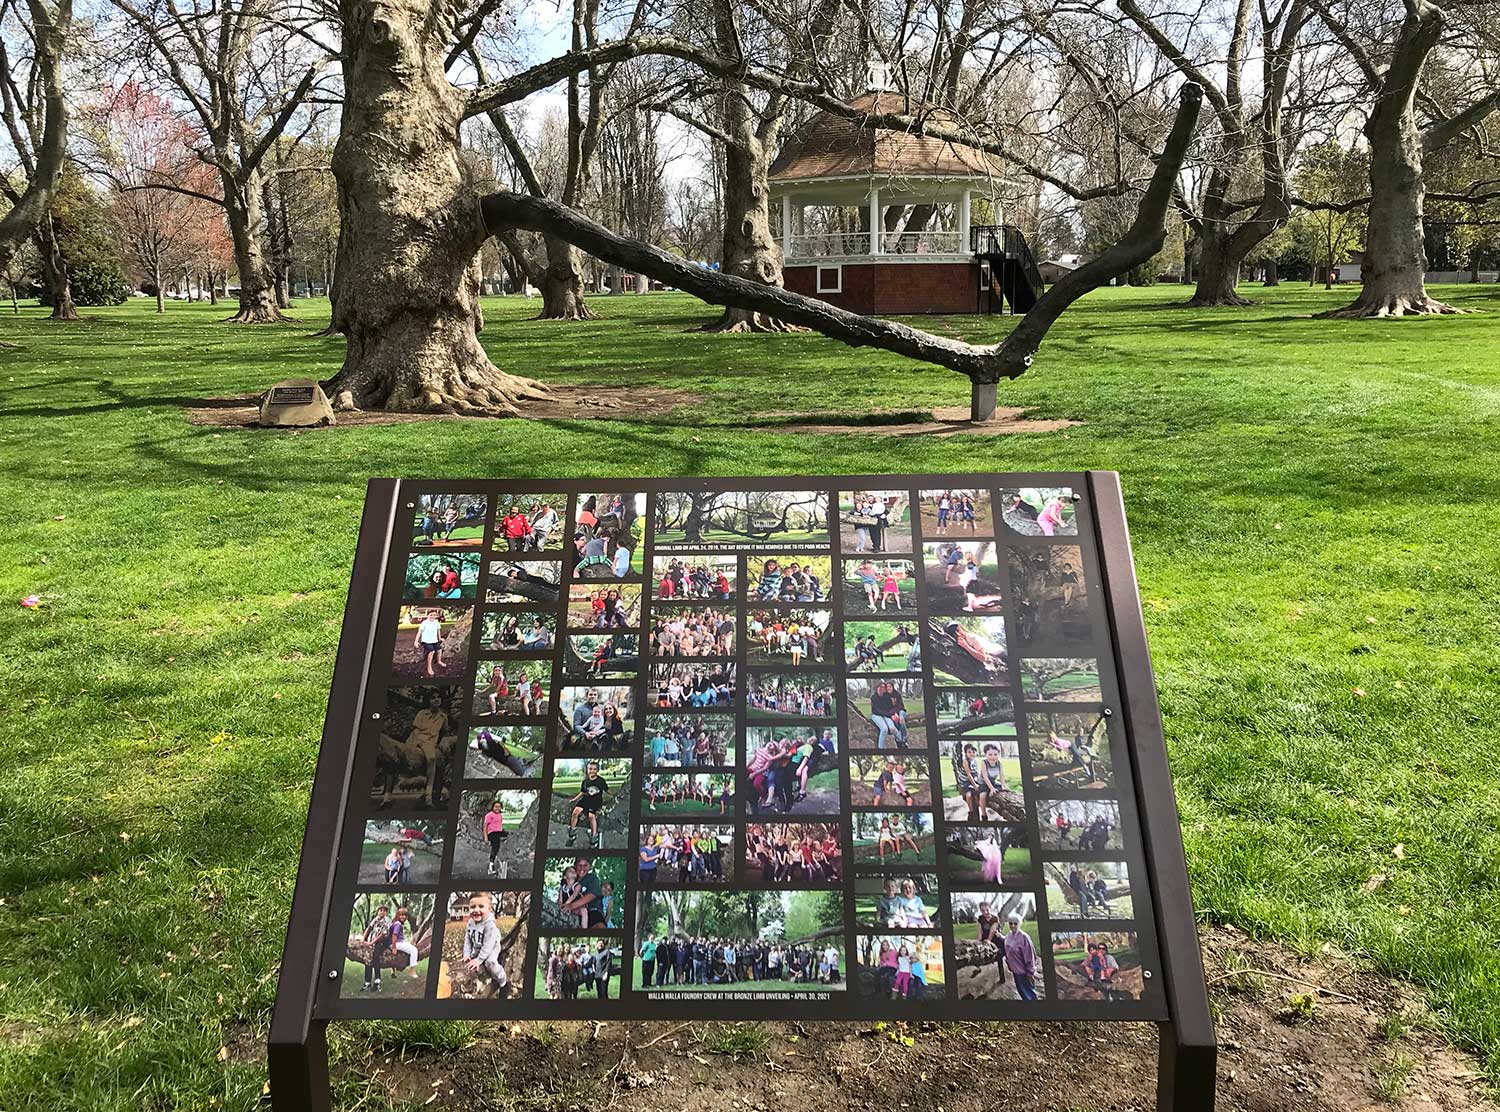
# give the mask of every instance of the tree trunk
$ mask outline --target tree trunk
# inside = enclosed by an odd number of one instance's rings
[[[204,276],[207,284],[208,296],[210,305],[217,305],[218,301],[217,290],[217,279],[212,269],[209,269]]]
[[[1227,227],[1220,228],[1208,226],[1202,235],[1197,282],[1193,296],[1185,304],[1190,307],[1245,306],[1252,303],[1238,294],[1237,288],[1243,256],[1233,257],[1228,249],[1231,236]]]
[[[770,226],[768,175],[769,160],[765,145],[757,136],[747,108],[735,97],[738,112],[744,116],[734,131],[736,142],[725,145],[725,213],[721,269],[726,273],[769,286],[783,286],[782,253]],[[718,319],[701,330],[708,332],[741,332],[778,333],[807,331],[761,312],[728,307]]]
[[[575,247],[563,240],[552,237],[545,237],[547,265],[541,276],[542,309],[536,319],[577,320],[592,320],[600,317],[585,302],[583,272],[580,255]]]
[[[153,277],[155,292],[156,312],[159,314],[164,313],[164,284],[159,265],[153,270]]]
[[[1370,200],[1361,269],[1362,291],[1352,304],[1320,315],[1329,318],[1356,318],[1455,313],[1464,311],[1428,297],[1425,288],[1426,259],[1423,228],[1424,179],[1422,134],[1413,105],[1426,56],[1440,39],[1444,21],[1441,10],[1429,4],[1419,4],[1405,22],[1364,130],[1369,149]]]
[[[325,386],[331,397],[364,408],[453,413],[516,414],[515,400],[543,395],[541,384],[502,372],[490,360],[477,338],[482,323],[472,262],[488,234],[461,155],[460,128],[463,99],[444,74],[443,61],[452,29],[451,9],[421,4],[389,4],[372,0],[344,0],[343,8],[345,92],[339,137],[332,162],[337,183],[341,225],[334,279],[335,326],[348,337],[343,368]]]
[[[252,173],[244,183],[236,181],[233,175],[221,172],[227,221],[231,234],[240,284],[238,313],[226,320],[232,323],[271,323],[287,320],[278,309],[275,298],[274,279],[264,251],[265,217],[259,175]]]
[[[52,303],[51,320],[74,321],[80,319],[73,300],[68,270],[57,240],[55,227],[52,217],[49,212],[38,224],[36,242],[41,259],[44,280]]]
[[[1273,259],[1268,259],[1265,264],[1265,276],[1263,284],[1267,287],[1279,286],[1279,269],[1277,261]]]

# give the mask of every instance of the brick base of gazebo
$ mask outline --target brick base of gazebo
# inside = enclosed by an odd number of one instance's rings
[[[906,263],[875,260],[828,262],[812,265],[785,265],[782,279],[787,290],[829,302],[837,307],[866,315],[973,313],[980,310],[979,261]]]

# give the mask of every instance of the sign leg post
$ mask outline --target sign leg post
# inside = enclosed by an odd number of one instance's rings
[[[1194,1042],[1183,1039],[1183,1032],[1171,1021],[1159,1024],[1159,1054],[1157,1112],[1213,1112],[1215,1101],[1217,1047],[1211,1036],[1208,1041]]]
[[[327,1021],[313,1021],[307,1029],[305,1042],[270,1042],[268,1056],[270,1095],[274,1112],[331,1112],[332,1107],[326,1029]]]

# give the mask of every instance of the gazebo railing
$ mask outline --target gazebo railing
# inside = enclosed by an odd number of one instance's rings
[[[954,231],[887,232],[882,235],[881,245],[883,253],[904,255],[917,254],[959,254],[962,250],[960,232]]]
[[[842,232],[831,231],[811,234],[791,236],[789,258],[797,258],[866,255],[870,253],[870,238],[868,232],[854,231]]]

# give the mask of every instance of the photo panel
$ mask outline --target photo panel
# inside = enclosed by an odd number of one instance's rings
[[[546,714],[551,680],[550,661],[504,660],[481,660],[476,669],[474,694],[472,698],[472,713],[477,717],[489,719],[539,718]]]
[[[586,583],[575,583],[569,587],[566,619],[569,630],[619,631],[624,630],[639,630],[642,622],[642,588],[639,583],[612,583],[605,585]]]
[[[867,557],[856,559],[844,559],[841,563],[842,598],[846,615],[861,616],[885,615],[894,616],[915,614],[917,607],[916,564],[909,558]]]
[[[471,882],[483,880],[525,881],[532,878],[540,809],[538,788],[503,788],[496,790],[466,790],[461,793],[459,813],[451,873],[453,879]]]
[[[446,825],[444,821],[425,819],[372,819],[365,823],[357,882],[362,885],[385,885],[401,887],[412,885],[432,885],[438,882],[443,855]]]
[[[1027,715],[1027,736],[1032,782],[1050,793],[1101,790],[1113,787],[1114,780],[1106,714],[1097,709],[1067,713],[1031,711]]]
[[[656,494],[653,545],[659,551],[686,548],[733,547],[766,551],[779,547],[829,547],[830,541],[828,526],[828,493],[824,491],[755,491],[713,491],[665,492]]]
[[[1008,530],[1021,536],[1077,536],[1076,507],[1076,496],[1070,487],[1023,487],[998,490],[1003,522]]]
[[[461,680],[467,663],[473,616],[473,607],[445,607],[417,604],[402,606],[397,619],[391,672],[398,678],[412,681]]]
[[[1119,851],[1124,847],[1119,802],[1107,799],[1045,799],[1036,801],[1036,810],[1040,848],[1046,851],[1069,851],[1096,855],[1109,851]]]
[[[538,777],[542,774],[545,727],[538,725],[482,725],[470,729],[462,776],[464,780],[524,779]]]
[[[926,630],[933,680],[937,685],[1006,686],[1010,678],[1010,660],[1007,648],[1005,618],[998,616],[929,617]]]
[[[745,595],[747,600],[756,603],[811,604],[829,601],[832,588],[832,560],[830,556],[790,553],[748,556],[747,561]]]
[[[480,652],[549,655],[556,641],[556,618],[554,612],[528,609],[524,610],[486,611],[480,618]]]
[[[345,998],[379,995],[383,999],[424,999],[439,896],[432,892],[396,891],[357,891],[353,897],[339,993]]]
[[[656,887],[727,886],[736,882],[736,856],[734,844],[735,826],[710,821],[692,822],[661,820],[643,824],[639,831],[638,883],[644,896]]]
[[[1135,917],[1128,869],[1125,862],[1103,860],[1075,861],[1046,860],[1042,868],[1049,918],[1053,920],[1127,920]]]
[[[921,670],[920,639],[917,620],[887,621],[846,620],[843,625],[845,670],[851,673],[917,672]]]
[[[667,663],[652,663],[648,677],[648,696],[656,709],[699,709],[734,706],[739,697],[736,663],[716,661],[673,660]]]
[[[554,760],[548,808],[546,844],[550,850],[579,848],[620,850],[627,848],[634,766],[630,759],[590,757]]]
[[[412,521],[411,547],[416,548],[433,548],[482,547],[488,515],[489,498],[485,493],[470,492],[420,495],[417,499]]]
[[[749,665],[812,665],[828,663],[833,658],[829,629],[834,612],[827,608],[801,607],[769,607],[753,605],[748,611],[746,624],[745,657]]]
[[[839,546],[842,553],[855,555],[912,552],[910,492],[903,490],[863,490],[859,491],[839,491],[838,499]]]
[[[954,939],[954,977],[959,999],[1034,1001],[1046,997],[1036,895],[1030,892],[954,891],[950,902]]]
[[[856,937],[856,958],[850,975],[856,992],[862,998],[877,1001],[899,1001],[909,1003],[941,1001],[946,997],[946,975],[942,939],[940,935],[880,934],[863,934]]]
[[[923,567],[929,608],[934,613],[1000,613],[1003,609],[1003,597],[996,545],[991,541],[941,541],[923,544]]]
[[[539,939],[534,994],[536,1000],[617,1000],[626,974],[626,957],[622,941],[618,936],[561,934],[544,936]]]
[[[681,714],[649,714],[646,718],[645,765],[654,769],[716,769],[733,768],[736,763],[736,722],[733,712],[706,712]]]
[[[633,686],[615,683],[565,685],[559,692],[559,709],[560,721],[557,735],[561,752],[618,753],[627,751],[635,740],[635,707]]]
[[[991,687],[943,687],[933,691],[933,704],[940,740],[966,737],[976,741],[987,738],[1013,738],[1017,736],[1016,715],[1012,699],[1008,691]]]
[[[1037,646],[1062,651],[1087,651],[1092,649],[1093,632],[1088,603],[1088,587],[1079,545],[1057,545],[1008,549],[1009,576],[1016,613],[1016,632],[1019,646]]]
[[[510,1000],[525,996],[523,975],[530,921],[530,893],[522,891],[469,888],[452,891],[447,897],[436,997],[443,999],[484,1000]]]
[[[641,785],[641,817],[652,819],[678,817],[708,821],[727,819],[732,820],[737,817],[734,774],[730,771],[710,773],[658,770],[643,774]]]
[[[745,878],[751,884],[813,886],[827,886],[841,883],[843,876],[843,857],[839,823],[811,821],[769,822],[762,821],[748,823],[744,828]]]
[[[666,601],[696,601],[726,602],[734,600],[738,581],[738,557],[731,554],[699,553],[683,553],[668,556],[657,555],[653,556],[652,587],[656,599]]]
[[[570,634],[565,643],[563,670],[566,676],[601,680],[631,678],[638,673],[640,662],[640,634],[614,632],[610,633]]]
[[[937,848],[932,813],[882,810],[855,812],[851,818],[854,860],[857,871],[896,869],[910,869],[917,866],[935,867],[937,863]]]
[[[637,910],[636,935],[638,946],[632,978],[633,987],[656,998],[683,997],[713,998],[748,991],[767,997],[844,991],[847,977],[843,950],[844,898],[840,891],[789,891],[642,893]]]
[[[851,800],[854,807],[932,809],[932,773],[927,755],[914,756],[899,752],[878,753],[853,753],[848,758],[851,787]]]
[[[536,494],[500,494],[496,500],[495,550],[511,553],[557,554],[563,550],[563,519],[567,498],[565,494],[540,493]]]
[[[941,538],[994,537],[990,492],[986,489],[964,488],[942,488],[919,491],[919,510],[922,536],[926,539]]]
[[[940,927],[947,913],[942,897],[942,885],[937,873],[912,870],[878,874],[857,875],[854,879],[855,903],[854,926],[869,931],[933,930]]]
[[[1145,984],[1138,937],[1134,931],[1106,930],[1049,931],[1050,943],[1057,983],[1056,996],[1063,1001],[1116,1002],[1139,1000],[1143,996]]]
[[[625,857],[585,851],[577,854],[549,852],[542,862],[542,905],[541,928],[546,934],[621,930],[626,907],[626,862]]]
[[[746,692],[747,719],[752,722],[771,723],[799,718],[832,719],[836,714],[836,699],[833,672],[818,670],[773,670],[747,673]]]
[[[554,608],[560,596],[561,566],[556,560],[491,560],[488,564],[484,599],[488,603],[512,603],[531,604],[549,612]]]
[[[477,552],[416,552],[408,556],[402,590],[402,600],[436,602],[451,600],[474,600],[477,594],[482,555]]]
[[[737,613],[733,603],[723,601],[712,604],[657,604],[652,607],[648,631],[648,646],[651,657],[669,660],[679,658],[729,658],[735,656]]]
[[[746,751],[743,795],[748,815],[759,817],[779,815],[838,815],[843,811],[838,758],[837,731],[835,727],[803,724],[790,726],[751,726],[746,731]]]
[[[459,687],[400,686],[388,688],[375,742],[375,765],[369,795],[376,810],[440,810],[447,807],[459,741]]]
[[[644,568],[643,541],[646,510],[646,494],[637,492],[584,493],[576,497],[572,532],[568,549],[568,560],[571,578],[585,580],[617,580],[641,577]]]
[[[1018,665],[1024,698],[1029,702],[1072,703],[1097,703],[1102,699],[1097,659],[1068,657],[1022,657]]]
[[[1028,830],[1023,821],[996,825],[947,825],[944,846],[947,878],[954,885],[1032,888],[1032,858]]]
[[[927,747],[926,700],[923,682],[919,676],[883,676],[868,678],[848,678],[844,684],[849,713],[849,746],[850,751],[923,750]]]
[[[1024,790],[1018,738],[1010,736],[969,735],[939,738],[944,817],[950,822],[1019,822],[1025,819]]]

